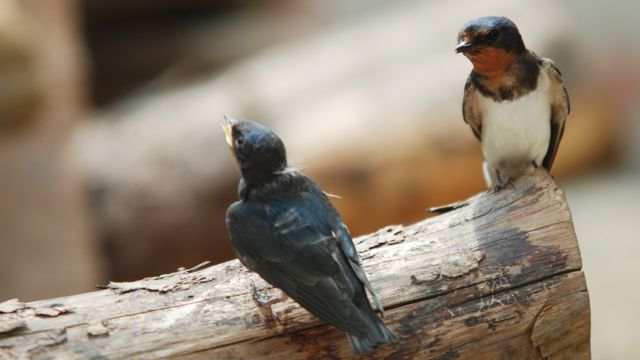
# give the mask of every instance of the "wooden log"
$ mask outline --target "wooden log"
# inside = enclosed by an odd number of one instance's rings
[[[397,345],[382,347],[366,358],[408,359],[415,358],[454,359],[472,358],[477,359],[590,359],[590,318],[589,299],[570,212],[561,189],[543,171],[515,183],[515,189],[505,189],[497,193],[482,193],[468,200],[466,206],[406,227],[400,225],[390,226],[355,240],[367,272],[387,311],[385,320],[401,339]],[[277,320],[266,321],[252,299],[250,282],[254,281],[270,296],[278,292],[235,260],[207,268],[182,269],[175,273],[128,283],[110,283],[107,290],[25,304],[13,300],[0,305],[0,358],[74,358],[117,359],[122,358],[241,359],[335,359],[352,357],[350,346],[344,334],[317,319],[290,300],[273,306]]]

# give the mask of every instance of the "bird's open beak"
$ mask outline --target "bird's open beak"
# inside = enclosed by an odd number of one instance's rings
[[[224,117],[225,122],[220,124],[225,134],[225,137],[227,145],[231,148],[233,147],[232,127],[235,121],[234,119],[226,115]]]
[[[455,52],[458,53],[463,53],[468,50],[473,46],[469,41],[463,40],[459,42],[455,49]]]

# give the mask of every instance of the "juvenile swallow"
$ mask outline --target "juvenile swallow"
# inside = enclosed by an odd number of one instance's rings
[[[395,343],[396,337],[375,313],[367,297],[365,288],[371,294],[376,309],[383,314],[383,309],[367,278],[348,230],[341,217],[324,192],[310,179],[298,171],[287,167],[286,151],[283,142],[274,132],[255,122],[225,118],[226,122],[223,126],[227,142],[236,160],[242,176],[238,188],[239,201],[232,204],[227,211],[226,222],[232,245],[240,261],[249,269],[255,272],[272,285],[280,289],[307,310],[324,321],[347,333],[354,352],[359,354],[368,352],[378,345]]]
[[[566,117],[570,110],[569,98],[559,71],[552,60],[540,57],[527,49],[515,24],[507,18],[493,16],[475,19],[465,24],[459,33],[456,52],[465,55],[474,66],[465,84],[462,110],[464,120],[471,128],[474,134],[481,142],[484,159],[483,169],[488,186],[497,190],[526,174],[533,172],[535,168],[541,166],[550,171],[564,131]]]

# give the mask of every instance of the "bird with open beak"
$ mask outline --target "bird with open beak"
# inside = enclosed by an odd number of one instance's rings
[[[395,343],[396,337],[375,313],[366,295],[366,289],[371,295],[376,309],[382,313],[382,308],[364,271],[350,235],[342,219],[327,197],[314,182],[295,169],[288,168],[284,144],[276,134],[264,126],[252,121],[237,120],[226,117],[223,126],[227,143],[237,162],[242,176],[239,184],[238,193],[240,200],[232,204],[227,211],[226,223],[232,245],[239,259],[245,266],[282,291],[314,315],[346,333],[356,354],[367,353],[380,344]],[[260,302],[254,288],[254,296]]]
[[[473,68],[465,84],[462,110],[464,120],[471,128],[475,136],[480,140],[484,158],[484,175],[489,187],[498,190],[515,180],[541,166],[550,171],[564,131],[566,117],[570,111],[569,98],[558,69],[552,60],[540,57],[526,48],[518,29],[512,21],[504,17],[491,16],[475,19],[464,25],[458,36],[457,53],[461,53],[471,61]]]

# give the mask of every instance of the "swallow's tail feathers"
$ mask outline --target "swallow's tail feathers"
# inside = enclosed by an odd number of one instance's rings
[[[392,344],[397,342],[397,336],[371,311],[368,317],[371,319],[371,324],[370,328],[364,336],[348,334],[349,339],[351,343],[354,352],[358,354],[363,354],[369,352],[379,345],[386,344]]]
[[[364,354],[368,353],[372,351],[376,344],[368,337],[359,337],[352,335],[348,335],[350,341],[352,346],[353,352],[357,354]]]

